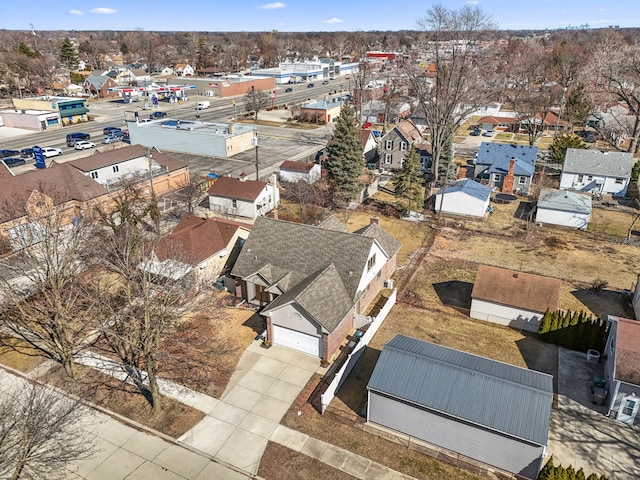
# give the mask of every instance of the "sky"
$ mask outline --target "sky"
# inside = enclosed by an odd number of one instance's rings
[[[141,28],[150,31],[265,31],[276,30],[285,32],[314,31],[417,30],[417,22],[435,2],[428,0],[319,0],[152,0],[25,0],[21,1],[3,0],[0,18],[0,28],[11,30],[43,30],[132,30]],[[441,4],[450,9],[457,9],[467,4],[476,5],[492,18],[497,27],[502,30],[588,27],[601,28],[616,25],[623,27],[640,27],[640,9],[636,0],[442,0]]]

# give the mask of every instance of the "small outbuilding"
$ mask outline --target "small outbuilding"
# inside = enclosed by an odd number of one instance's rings
[[[470,179],[462,179],[444,186],[436,193],[435,200],[435,210],[446,214],[468,216],[482,218],[488,214],[491,194],[491,188]]]
[[[544,189],[540,191],[536,209],[536,222],[544,224],[550,224],[579,229],[586,230],[589,222],[592,210],[592,196],[568,191],[552,189]]]
[[[402,335],[396,335],[383,349],[368,383],[367,421],[439,447],[498,469],[528,478],[536,478],[545,454],[553,396],[553,379],[550,375],[496,361]]]
[[[477,319],[532,332],[537,332],[541,320],[546,310],[553,311],[558,309],[561,281],[555,278],[521,272],[485,265],[479,265],[472,293],[472,298],[470,314],[471,318]]]
[[[280,182],[289,182],[294,183],[300,181],[304,181],[310,184],[314,183],[321,178],[321,168],[319,164],[308,162],[300,162],[287,160],[282,163],[280,167]]]

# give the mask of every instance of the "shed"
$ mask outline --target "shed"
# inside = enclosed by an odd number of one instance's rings
[[[321,168],[319,164],[308,162],[300,162],[287,160],[282,163],[280,167],[280,182],[292,182],[294,183],[302,180],[310,184],[314,183],[321,178]]]
[[[489,206],[491,193],[491,188],[470,179],[462,179],[444,186],[436,193],[435,206],[435,210],[446,214],[470,216],[475,217],[482,218],[487,214]]]
[[[543,189],[540,192],[537,204],[536,215],[536,221],[545,224],[550,224],[585,230],[589,222],[592,210],[592,200],[591,196],[586,195],[573,192],[553,189]]]
[[[545,312],[557,310],[559,300],[561,281],[555,278],[521,272],[485,265],[479,265],[473,289],[470,317],[536,333],[541,320]]]
[[[396,335],[383,349],[367,386],[368,394],[367,421],[394,430],[502,470],[530,478],[536,478],[546,449],[553,393],[553,380],[549,375],[485,358],[402,335]]]

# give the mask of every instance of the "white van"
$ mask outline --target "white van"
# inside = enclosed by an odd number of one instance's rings
[[[210,102],[208,101],[201,101],[203,102],[198,102],[196,108],[198,110],[202,110],[210,108]]]

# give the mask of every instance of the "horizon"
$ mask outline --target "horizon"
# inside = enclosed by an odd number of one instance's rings
[[[94,31],[133,31],[141,29],[156,32],[189,32],[252,33],[276,31],[286,33],[324,32],[349,33],[358,31],[373,32],[420,31],[417,21],[426,15],[429,8],[437,2],[426,3],[418,0],[406,0],[400,9],[389,8],[389,4],[380,0],[353,0],[347,3],[336,0],[327,0],[321,4],[290,0],[279,1],[265,0],[259,1],[237,0],[231,8],[223,8],[206,0],[196,0],[180,3],[158,0],[151,5],[122,0],[107,0],[93,5],[77,0],[60,0],[53,9],[50,3],[43,0],[34,0],[29,3],[29,10],[25,12],[24,6],[12,2],[4,5],[0,29],[19,32]],[[549,31],[578,29],[627,28],[640,28],[640,11],[632,0],[616,0],[604,4],[599,0],[544,0],[536,4],[518,4],[505,0],[465,0],[443,4],[447,9],[458,9],[466,5],[477,6],[494,21],[497,31],[527,30],[532,31]]]

